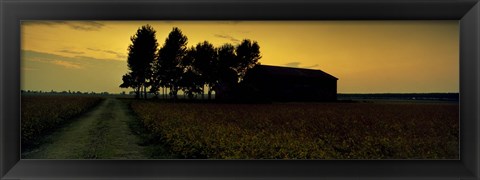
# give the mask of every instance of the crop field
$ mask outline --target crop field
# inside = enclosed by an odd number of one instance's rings
[[[25,148],[29,148],[37,142],[39,138],[51,132],[74,117],[89,110],[97,104],[103,99],[99,97],[77,96],[22,96],[21,101],[21,130],[22,152]]]
[[[459,159],[459,106],[455,103],[446,104],[432,103],[291,103],[267,104],[219,104],[169,103],[138,101],[133,101],[130,105],[147,131],[154,136],[154,141],[165,144],[171,152],[177,154],[180,158],[205,159]]]

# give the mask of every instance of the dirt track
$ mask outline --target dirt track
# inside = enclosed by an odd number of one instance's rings
[[[45,139],[46,143],[36,149],[22,154],[22,158],[29,159],[148,159],[145,155],[145,148],[138,145],[140,138],[131,133],[128,122],[135,121],[134,117],[130,114],[126,104],[119,100],[114,98],[107,98],[94,109],[76,119],[70,124],[52,134]]]

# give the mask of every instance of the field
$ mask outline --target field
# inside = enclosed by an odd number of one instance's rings
[[[21,101],[21,131],[22,151],[33,146],[38,145],[40,138],[52,132],[64,124],[68,123],[72,118],[85,112],[101,102],[102,98],[98,97],[78,96],[22,96]]]
[[[181,158],[232,159],[459,159],[459,107],[457,103],[313,103],[245,104],[221,104],[169,103],[142,101],[133,101],[130,106],[150,135],[151,141],[163,144],[174,154]]]

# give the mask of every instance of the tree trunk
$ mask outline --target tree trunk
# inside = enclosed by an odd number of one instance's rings
[[[144,90],[144,99],[148,99],[147,98],[146,86],[145,85],[143,86]]]
[[[174,99],[174,86],[172,85],[170,85],[169,91],[170,99]]]
[[[209,85],[208,94],[208,100],[211,100],[212,89]]]
[[[140,87],[136,87],[138,88],[135,88],[135,98],[138,99],[140,98]]]
[[[208,88],[208,100],[210,101],[212,98],[212,90],[210,89],[210,85]]]
[[[202,96],[202,100],[204,100],[205,99],[204,94],[205,96],[204,89],[205,91],[205,87],[204,85],[201,89]]]
[[[174,98],[175,100],[178,99],[178,94],[177,96],[178,90],[177,86],[174,86]]]

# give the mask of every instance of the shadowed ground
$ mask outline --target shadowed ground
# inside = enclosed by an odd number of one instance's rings
[[[126,104],[114,98],[108,98],[93,110],[79,117],[70,124],[47,137],[44,144],[38,148],[22,154],[22,158],[27,159],[147,159],[145,152],[144,147],[137,145],[140,141],[139,137],[132,134],[128,125],[130,122],[135,121],[134,117],[130,114]]]

